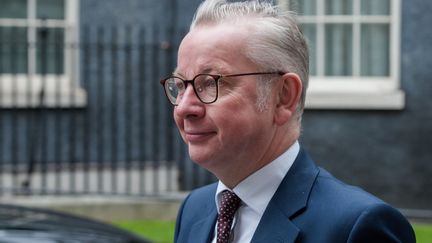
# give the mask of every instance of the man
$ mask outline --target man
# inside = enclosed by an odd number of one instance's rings
[[[280,11],[269,3],[255,1],[228,3],[222,0],[206,0],[198,9],[189,32],[182,41],[178,53],[178,65],[172,76],[161,81],[170,102],[175,105],[174,118],[182,137],[187,144],[191,159],[217,176],[219,182],[193,191],[185,200],[179,211],[174,242],[182,243],[225,242],[330,242],[415,242],[414,233],[409,223],[398,211],[382,201],[358,188],[343,184],[323,169],[317,167],[300,146],[298,140],[308,78],[308,53],[305,41],[294,20],[289,14]]]

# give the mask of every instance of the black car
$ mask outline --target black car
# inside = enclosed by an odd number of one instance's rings
[[[150,241],[108,224],[103,223],[93,220],[64,213],[56,212],[50,210],[38,209],[26,207],[10,205],[0,204],[0,243],[149,243]]]

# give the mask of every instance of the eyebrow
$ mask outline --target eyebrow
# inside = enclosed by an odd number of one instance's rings
[[[203,74],[210,74],[215,71],[215,68],[208,67],[204,69],[196,74],[194,75]],[[186,75],[183,75],[180,71],[179,73],[178,68],[176,68],[172,73],[172,75],[177,76],[181,76],[179,77],[185,78]],[[220,74],[218,71],[217,74]]]

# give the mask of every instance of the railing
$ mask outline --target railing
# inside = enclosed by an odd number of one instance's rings
[[[184,145],[179,137],[172,119],[172,107],[167,103],[158,80],[172,71],[175,65],[176,45],[182,33],[163,32],[155,27],[82,27],[79,43],[68,41],[69,30],[38,30],[37,43],[30,43],[19,38],[17,30],[0,28],[0,195],[55,194],[89,194],[152,195],[189,189],[213,180],[212,176],[189,161]]]

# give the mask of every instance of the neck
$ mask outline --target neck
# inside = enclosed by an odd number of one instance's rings
[[[259,170],[273,161],[287,150],[297,141],[298,137],[298,132],[293,132],[291,129],[289,133],[284,133],[281,131],[276,132],[274,138],[265,151],[260,157],[252,157],[247,160],[252,162],[250,163],[236,163],[233,161],[232,166],[228,168],[224,168],[223,171],[212,171],[220,181],[222,181],[228,188],[232,189],[236,186],[242,181],[254,173]]]

